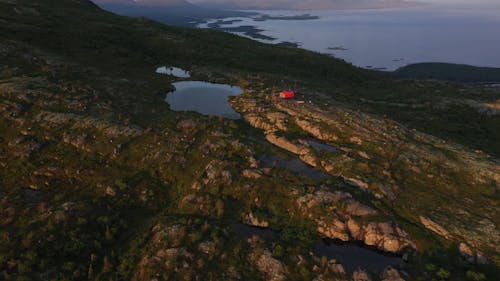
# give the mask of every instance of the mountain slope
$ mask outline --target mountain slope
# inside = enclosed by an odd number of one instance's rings
[[[409,257],[402,269],[412,278],[461,280],[494,278],[498,269],[498,161],[496,157],[498,115],[482,110],[499,98],[499,91],[477,87],[465,88],[449,83],[396,81],[370,71],[359,69],[339,60],[303,50],[263,44],[221,32],[165,26],[145,19],[133,19],[106,13],[88,1],[42,0],[0,1],[0,279],[68,280],[287,280],[350,280],[353,274],[338,258],[320,255],[316,248],[326,236]],[[230,101],[246,119],[237,121],[170,110],[164,99],[176,78],[154,74],[155,68],[162,65],[175,65],[192,71],[193,79],[240,85],[246,93]],[[302,161],[330,176],[321,181],[260,158],[269,155],[294,163]],[[283,102],[272,97],[278,90],[294,86],[305,103]],[[334,153],[310,146],[308,139],[337,147]],[[375,279],[399,272],[367,272]],[[471,150],[477,146],[489,153]],[[442,118],[453,113],[456,118]]]

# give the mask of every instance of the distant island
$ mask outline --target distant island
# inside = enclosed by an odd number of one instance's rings
[[[343,51],[347,51],[348,49],[341,46],[338,46],[334,47],[329,47],[326,49],[330,50]]]
[[[211,28],[227,32],[234,33],[242,33],[245,35],[255,39],[263,40],[272,41],[276,40],[276,38],[261,34],[265,30],[257,28],[254,26],[246,25],[242,25],[244,26],[230,27],[222,27],[218,26],[216,27],[211,27]]]
[[[276,45],[288,47],[296,48],[300,47],[301,42],[295,42],[283,41],[277,44]]]
[[[472,83],[496,83],[500,82],[500,68],[486,67],[479,67],[461,64],[443,63],[415,63],[417,64],[412,64],[399,68],[390,74],[398,78],[411,79],[422,79],[443,80]]]
[[[227,20],[220,19],[216,21],[211,23],[207,23],[207,27],[217,29],[221,28],[222,25],[230,25],[238,22],[242,22],[244,20],[239,19]]]
[[[243,22],[243,19],[233,19],[227,20],[223,19],[219,19],[213,22],[203,21],[206,23],[206,27],[213,29],[219,30],[232,33],[241,33],[251,38],[259,40],[274,41],[278,39],[262,34],[263,29],[260,29],[255,26],[250,25],[234,26],[224,26],[227,25],[231,25],[235,23]],[[320,18],[314,15],[309,14],[291,15],[277,15],[261,14],[255,15],[249,14],[243,17],[249,17],[254,21],[261,22],[269,20],[315,20]],[[300,43],[298,42],[282,42],[278,44],[281,45],[291,47],[299,47]],[[341,50],[347,50],[346,48]]]
[[[258,21],[277,20],[316,20],[320,18],[319,16],[311,15],[312,14],[292,15],[274,15],[262,14],[258,16],[253,18],[254,21]]]

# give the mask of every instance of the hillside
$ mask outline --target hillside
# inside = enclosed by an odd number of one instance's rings
[[[85,0],[0,0],[0,280],[350,280],[369,275],[372,280],[495,280],[500,264],[498,190],[500,186],[498,112],[499,89],[472,85],[464,86],[446,82],[395,80],[327,56],[295,48],[264,44],[222,32],[166,26],[152,21],[114,15]],[[229,101],[244,118],[235,120],[171,110],[164,100],[177,78],[153,72],[161,65],[174,65],[191,71],[193,79],[241,86],[245,93]],[[389,257],[399,260],[393,269],[372,269],[320,252],[328,247],[323,238],[341,248],[364,250],[382,260]],[[299,102],[275,99],[276,91],[292,86],[297,89]],[[309,169],[322,175],[320,179],[302,171]],[[298,170],[279,163],[293,163]],[[314,147],[310,140],[324,145]]]
[[[416,64],[412,64],[398,69],[393,73],[395,77],[410,79],[428,79],[445,80],[461,82],[500,82],[500,68],[478,67],[467,65],[444,63],[420,63]]]

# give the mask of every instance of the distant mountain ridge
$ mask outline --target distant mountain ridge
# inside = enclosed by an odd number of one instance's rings
[[[193,26],[202,21],[211,18],[220,18],[240,16],[247,16],[252,13],[237,11],[216,10],[208,7],[200,7],[183,0],[102,0],[93,0],[97,5],[106,10],[122,15],[133,17],[146,17],[165,24],[184,26]]]
[[[307,1],[299,0],[190,0],[191,3],[203,6],[227,9],[272,9],[295,10],[334,9],[366,9],[389,8],[414,6],[423,4],[423,2],[400,0],[358,0],[354,1],[350,0],[311,0]]]
[[[500,68],[486,67],[479,67],[461,64],[443,63],[418,63],[405,66],[395,70],[392,74],[398,78],[413,79],[428,79],[445,80],[471,83],[500,82]]]
[[[140,6],[147,6],[164,7],[162,6],[169,7],[186,7],[193,6],[193,5],[184,0],[93,0],[96,4],[103,5],[117,5]]]

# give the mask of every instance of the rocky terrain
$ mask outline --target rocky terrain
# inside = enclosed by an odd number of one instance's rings
[[[142,19],[131,19],[104,12],[87,0],[0,1],[0,280],[494,280],[499,267],[498,194],[500,172],[494,146],[498,116],[474,105],[496,103],[500,92],[468,85],[389,80],[334,59],[294,48],[271,46],[219,32],[169,27]],[[167,63],[191,70],[193,79],[238,85],[246,92],[230,101],[243,118],[239,121],[187,112],[173,112],[163,100],[176,78],[153,73],[156,68]],[[402,262],[373,271],[345,258],[320,254],[316,246],[326,241],[344,249],[362,249],[380,257],[391,257]],[[277,89],[293,82],[298,83],[303,93],[290,102],[277,99]],[[425,124],[436,126],[461,126],[462,137],[451,131],[446,139]],[[450,113],[485,122],[476,126],[460,119],[444,121],[439,117]],[[460,110],[445,102],[451,96],[460,102]],[[293,170],[278,161],[306,164]],[[432,101],[435,106],[425,112],[417,105]],[[486,138],[476,140],[466,137],[477,132]],[[317,177],[303,171],[306,167],[322,175]],[[411,94],[422,93],[418,103]],[[378,94],[366,97],[367,88]],[[416,118],[407,120],[408,111]]]
[[[500,184],[500,167],[497,162],[483,153],[473,152],[456,145],[405,127],[390,120],[346,109],[340,104],[328,110],[321,109],[313,104],[282,100],[273,95],[243,95],[232,101],[252,126],[263,130],[269,142],[296,155],[307,164],[319,168],[332,175],[342,178],[344,182],[366,191],[390,205],[400,214],[449,240],[465,243],[474,249],[478,256],[482,256],[485,250],[496,254],[500,250],[496,242],[500,237],[494,222],[498,220],[498,208],[486,190],[482,197],[476,196],[473,201],[468,194],[470,189],[480,189],[484,186],[490,186],[492,193]],[[311,139],[325,143],[333,148],[334,152],[312,146],[307,142]],[[429,197],[429,201],[413,200],[410,206],[407,200],[415,197]],[[333,231],[326,235],[346,240],[346,236],[338,235]],[[378,245],[365,239],[372,236],[368,232],[363,239],[367,245]],[[448,201],[446,206],[435,207],[434,202]],[[387,250],[397,250],[398,246],[381,246]],[[332,222],[343,230],[344,224]],[[398,229],[389,231],[389,233],[401,233]],[[482,210],[481,206],[489,206]]]

